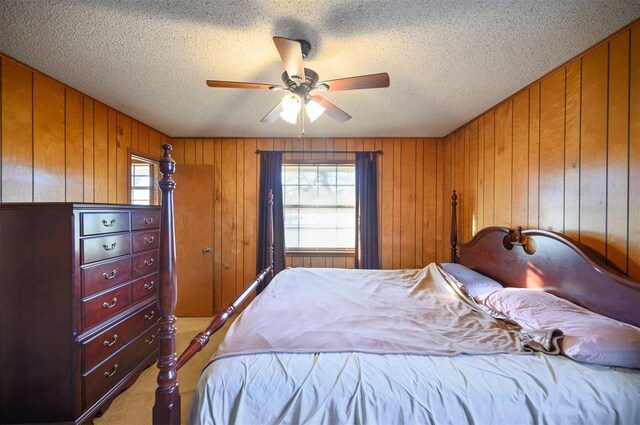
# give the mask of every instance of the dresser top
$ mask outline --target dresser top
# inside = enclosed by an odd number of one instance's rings
[[[141,209],[159,209],[161,205],[142,205],[91,203],[58,202],[40,203],[36,202],[37,203],[0,203],[0,210],[9,209],[70,209],[81,209],[85,210],[89,209],[100,210],[111,210],[120,209],[124,210]]]

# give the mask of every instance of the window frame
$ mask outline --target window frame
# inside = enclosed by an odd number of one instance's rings
[[[285,239],[285,255],[294,257],[331,256],[339,257],[340,256],[350,257],[355,255],[355,248],[319,248],[315,249],[303,248],[287,248]],[[355,166],[355,160],[345,159],[283,159],[282,164],[285,165],[351,165]],[[285,206],[283,198],[283,215]],[[354,231],[354,243],[355,241],[356,235]],[[284,188],[284,181],[281,186]]]
[[[150,195],[149,204],[134,204],[137,205],[153,205],[158,206],[161,202],[161,196],[158,184],[160,177],[159,160],[151,156],[150,154],[132,149],[128,148],[128,155],[127,160],[128,172],[127,186],[128,192],[128,204],[134,205],[132,197],[133,183],[132,169],[134,157],[139,161],[149,163],[152,167],[152,172],[149,174],[152,180],[151,185],[149,188]]]

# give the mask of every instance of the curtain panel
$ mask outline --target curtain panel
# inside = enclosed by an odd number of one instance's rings
[[[363,152],[365,153],[356,153],[356,221],[356,250],[355,267],[361,269],[379,269],[379,258],[378,235],[377,179],[377,154]]]
[[[274,249],[274,273],[276,274],[285,268],[284,218],[283,209],[282,178],[282,152],[260,152],[260,179],[258,229],[258,239],[257,274],[267,266],[267,245],[266,247],[268,222],[267,223],[268,199],[268,194],[270,190],[273,192],[273,215]],[[259,286],[257,292],[260,293],[268,283],[268,280]]]

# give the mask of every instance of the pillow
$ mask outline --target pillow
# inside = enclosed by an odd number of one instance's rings
[[[474,298],[483,296],[489,293],[504,288],[501,284],[492,279],[462,265],[454,263],[442,263],[441,266],[446,272],[450,274],[458,280]]]
[[[487,307],[511,318],[524,328],[535,329],[561,329],[565,336],[561,344],[562,353],[575,360],[587,363],[634,368],[640,368],[640,328],[597,314],[566,300],[537,289],[513,288],[506,288],[487,295],[482,302]]]

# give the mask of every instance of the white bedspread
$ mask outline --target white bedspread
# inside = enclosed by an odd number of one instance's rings
[[[422,270],[385,271],[289,269],[282,273],[245,311],[230,328],[214,359],[204,370],[192,401],[190,424],[452,424],[603,423],[640,424],[640,371],[583,365],[560,356],[496,354],[468,355],[458,353],[523,353],[519,345],[514,343],[514,333],[501,328],[490,319],[457,300],[438,276],[434,265]],[[479,329],[488,326],[489,334]]]
[[[362,352],[384,354],[434,354],[441,355],[505,353],[524,352],[521,335],[505,328],[488,315],[475,310],[456,295],[434,263],[420,270],[359,270],[291,268],[279,273],[262,294],[256,298],[230,328],[213,358],[219,358],[231,355],[273,352]]]

